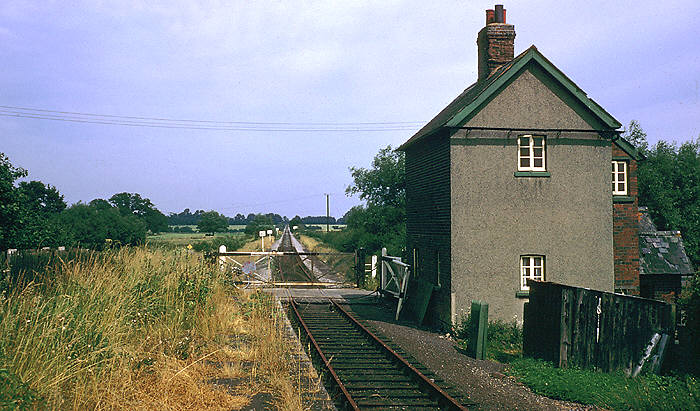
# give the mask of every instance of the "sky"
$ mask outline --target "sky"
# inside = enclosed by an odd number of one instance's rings
[[[383,147],[400,145],[477,78],[477,33],[485,24],[485,11],[496,3],[483,1],[180,1],[1,1],[0,6],[0,149],[14,165],[29,170],[28,178],[56,186],[70,205],[123,192],[138,192],[166,213],[191,209],[216,210],[227,215],[274,212],[285,216],[326,215],[325,193],[330,194],[331,215],[339,217],[361,201],[343,193],[352,181],[349,167],[370,167],[373,156]],[[535,1],[504,3],[508,23],[516,25],[515,55],[533,45],[590,96],[625,126],[633,119],[640,123],[652,144],[659,140],[685,142],[700,135],[700,1],[596,1],[584,2]]]

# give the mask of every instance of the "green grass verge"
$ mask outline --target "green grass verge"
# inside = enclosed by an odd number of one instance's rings
[[[622,373],[605,373],[574,368],[565,369],[554,367],[551,363],[522,357],[522,329],[514,322],[508,323],[496,320],[488,323],[486,358],[508,364],[507,374],[512,376],[536,393],[547,397],[618,410],[691,410],[700,409],[700,383],[697,378],[688,375],[676,376],[642,375],[635,378],[628,378]],[[465,317],[455,330],[459,348],[465,351],[472,332],[469,326],[469,317]]]
[[[544,361],[526,358],[512,360],[507,370],[508,374],[515,377],[534,392],[548,397],[619,410],[691,410],[700,409],[700,384],[697,379],[691,376],[670,376],[644,375],[634,378],[628,378],[621,373],[606,373],[572,368],[568,369],[558,368]]]

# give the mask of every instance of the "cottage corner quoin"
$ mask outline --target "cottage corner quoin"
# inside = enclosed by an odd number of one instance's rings
[[[632,145],[621,137],[621,123],[594,101],[533,45],[514,56],[515,27],[506,21],[506,13],[502,6],[486,11],[486,24],[477,36],[479,78],[398,149],[405,152],[407,220],[407,251],[414,256],[416,277],[434,287],[426,319],[433,324],[454,324],[464,315],[472,300],[489,301],[492,318],[521,321],[529,290],[526,280],[531,279],[634,295],[640,295],[639,217],[637,194],[637,162],[643,158]]]

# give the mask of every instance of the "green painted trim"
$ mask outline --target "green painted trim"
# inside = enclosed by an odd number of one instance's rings
[[[512,146],[517,145],[517,138],[525,133],[512,134],[514,136],[510,138],[481,138],[477,137],[469,138],[450,138],[450,145],[463,146],[490,145],[493,146]],[[550,135],[554,133],[546,133],[538,135],[545,135],[547,138],[547,145],[567,145],[590,146],[594,146],[607,147],[611,142],[604,140],[569,138],[557,138]]]
[[[532,65],[530,72],[580,117],[592,128],[597,130],[607,128],[606,124],[591,113],[590,109],[581,103],[580,99],[574,95],[565,87],[549,72],[537,65]]]
[[[613,195],[613,203],[633,203],[635,199],[634,197],[629,196],[617,195]]]
[[[613,130],[618,128],[622,125],[600,106],[594,102],[575,84],[541,54],[533,45],[521,56],[498,78],[487,87],[469,104],[454,115],[444,126],[457,127],[466,123],[477,111],[483,104],[492,99],[508,84],[520,75],[528,65],[534,67],[531,62],[536,62],[542,68],[538,74],[536,69],[531,71],[542,81],[543,73],[547,73],[552,78],[545,83],[556,94],[594,128],[609,128]],[[581,109],[581,105],[587,108],[589,112]],[[562,87],[569,93],[562,93],[561,88]],[[596,121],[595,116],[600,120]]]
[[[614,143],[634,159],[637,160],[641,160],[646,157],[638,151],[634,146],[623,138],[618,136],[618,138],[614,139]]]
[[[517,140],[514,138],[509,139],[503,138],[452,138],[450,141],[450,145],[461,146],[474,146],[479,145],[502,146],[513,146],[517,145]]]
[[[547,171],[515,171],[514,174],[515,177],[551,177],[551,173]]]
[[[629,161],[631,158],[627,156],[612,156],[612,160],[619,161]]]
[[[547,138],[547,145],[572,145],[587,146],[602,147],[606,147],[610,145],[610,141],[606,140],[585,139],[569,138]]]
[[[521,291],[517,291],[515,295],[517,299],[518,298],[528,298],[529,296],[529,290],[519,290]]]
[[[449,127],[458,127],[464,124],[478,112],[477,108],[483,106],[498,95],[502,89],[517,78],[515,74],[519,74],[529,60],[526,58],[521,58],[504,73],[487,87],[469,104],[457,112],[445,125]],[[526,55],[527,56],[533,51],[529,50]]]
[[[622,124],[600,106],[587,96],[585,92],[581,89],[552,63],[535,49],[536,53],[533,57],[536,61],[566,88],[594,113],[611,129],[616,129],[622,127]]]

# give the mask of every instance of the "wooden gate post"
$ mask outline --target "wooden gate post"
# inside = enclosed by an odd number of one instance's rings
[[[481,301],[473,300],[472,299],[470,317],[471,315],[469,327],[471,328],[470,332],[471,336],[468,347],[470,354],[474,356],[475,359],[485,359],[487,343],[488,313],[488,303]]]
[[[361,247],[356,250],[356,284],[358,288],[364,287],[365,283],[364,278],[365,280],[365,249]]]

